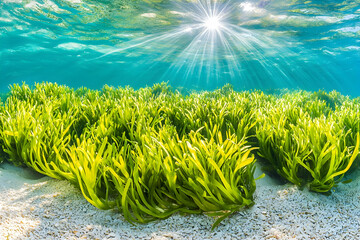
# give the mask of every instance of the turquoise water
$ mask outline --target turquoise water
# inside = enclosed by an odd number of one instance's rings
[[[25,82],[29,84],[46,81],[55,82],[77,88],[82,86],[97,89],[104,85],[121,86],[129,85],[135,88],[147,86],[164,81],[173,86],[201,90],[212,90],[230,82],[237,90],[259,89],[264,90],[283,88],[313,90],[323,89],[328,91],[335,90],[347,95],[360,96],[360,1],[300,1],[292,0],[230,1],[138,0],[95,1],[91,0],[1,0],[0,8],[0,91],[7,91],[9,84]]]

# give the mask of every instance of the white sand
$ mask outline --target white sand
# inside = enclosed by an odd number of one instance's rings
[[[302,191],[291,185],[277,185],[268,176],[257,182],[255,205],[238,213],[223,221],[215,231],[210,231],[213,219],[203,215],[194,215],[182,216],[177,214],[165,220],[160,220],[147,224],[134,226],[125,221],[119,212],[98,210],[87,202],[82,196],[80,192],[66,181],[61,181],[44,177],[40,179],[28,179],[36,177],[30,170],[26,170],[4,163],[0,167],[0,239],[165,239],[302,239],[360,239],[360,178],[348,184],[341,184],[331,196],[326,196],[310,192],[306,189]]]

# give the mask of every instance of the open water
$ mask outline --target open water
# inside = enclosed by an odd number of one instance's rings
[[[335,90],[347,95],[360,96],[360,0],[311,0],[307,1],[289,0],[254,0],[250,1],[234,0],[213,1],[207,0],[32,0],[0,0],[0,92],[7,91],[10,84],[25,82],[29,84],[46,81],[64,84],[75,88],[84,86],[89,88],[98,89],[104,85],[121,86],[129,85],[134,88],[149,86],[164,81],[173,86],[201,90],[212,90],[230,82],[236,90],[260,89],[265,90],[289,88],[315,91],[321,89],[328,91]]]

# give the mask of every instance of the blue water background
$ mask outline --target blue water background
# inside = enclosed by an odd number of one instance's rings
[[[336,90],[346,95],[360,96],[360,1],[299,1],[293,0],[231,1],[230,16],[226,20],[236,27],[234,31],[241,34],[239,38],[226,37],[234,49],[231,54],[226,51],[219,38],[203,49],[206,40],[198,41],[192,48],[188,47],[200,32],[190,32],[179,36],[169,37],[169,33],[181,31],[195,20],[187,15],[187,11],[196,14],[196,5],[185,1],[147,1],[125,0],[117,1],[61,0],[57,1],[1,0],[0,5],[0,92],[8,91],[10,84],[26,82],[28,84],[47,81],[70,86],[76,88],[84,86],[89,88],[98,89],[105,84],[113,86],[124,86],[129,85],[135,89],[166,81],[173,86],[199,90],[212,90],[230,82],[237,90],[259,89],[263,90],[283,88],[313,90],[323,89],[327,91]],[[222,1],[218,6],[227,5],[229,1]],[[156,39],[163,35],[165,39]]]

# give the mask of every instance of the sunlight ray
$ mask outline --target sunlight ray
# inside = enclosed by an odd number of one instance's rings
[[[261,79],[261,74],[273,79],[275,75],[288,83],[293,82],[288,73],[269,56],[272,49],[277,48],[282,50],[283,55],[276,57],[286,64],[292,63],[290,59],[283,54],[292,54],[278,38],[276,43],[272,38],[265,35],[259,30],[251,30],[238,26],[238,23],[231,18],[232,13],[239,8],[233,1],[221,2],[214,0],[198,0],[193,2],[176,3],[178,10],[185,13],[179,26],[164,32],[140,38],[121,44],[119,48],[110,51],[95,59],[99,59],[117,53],[121,53],[134,48],[143,48],[142,54],[161,46],[168,45],[167,50],[161,53],[144,73],[152,71],[161,63],[168,63],[167,68],[163,71],[161,79],[166,81],[170,79],[178,79],[184,82],[195,82],[199,85],[204,84],[209,85],[211,81],[216,85],[220,82],[241,82],[245,86],[257,81],[259,85],[264,84]],[[248,72],[245,76],[244,71]]]

